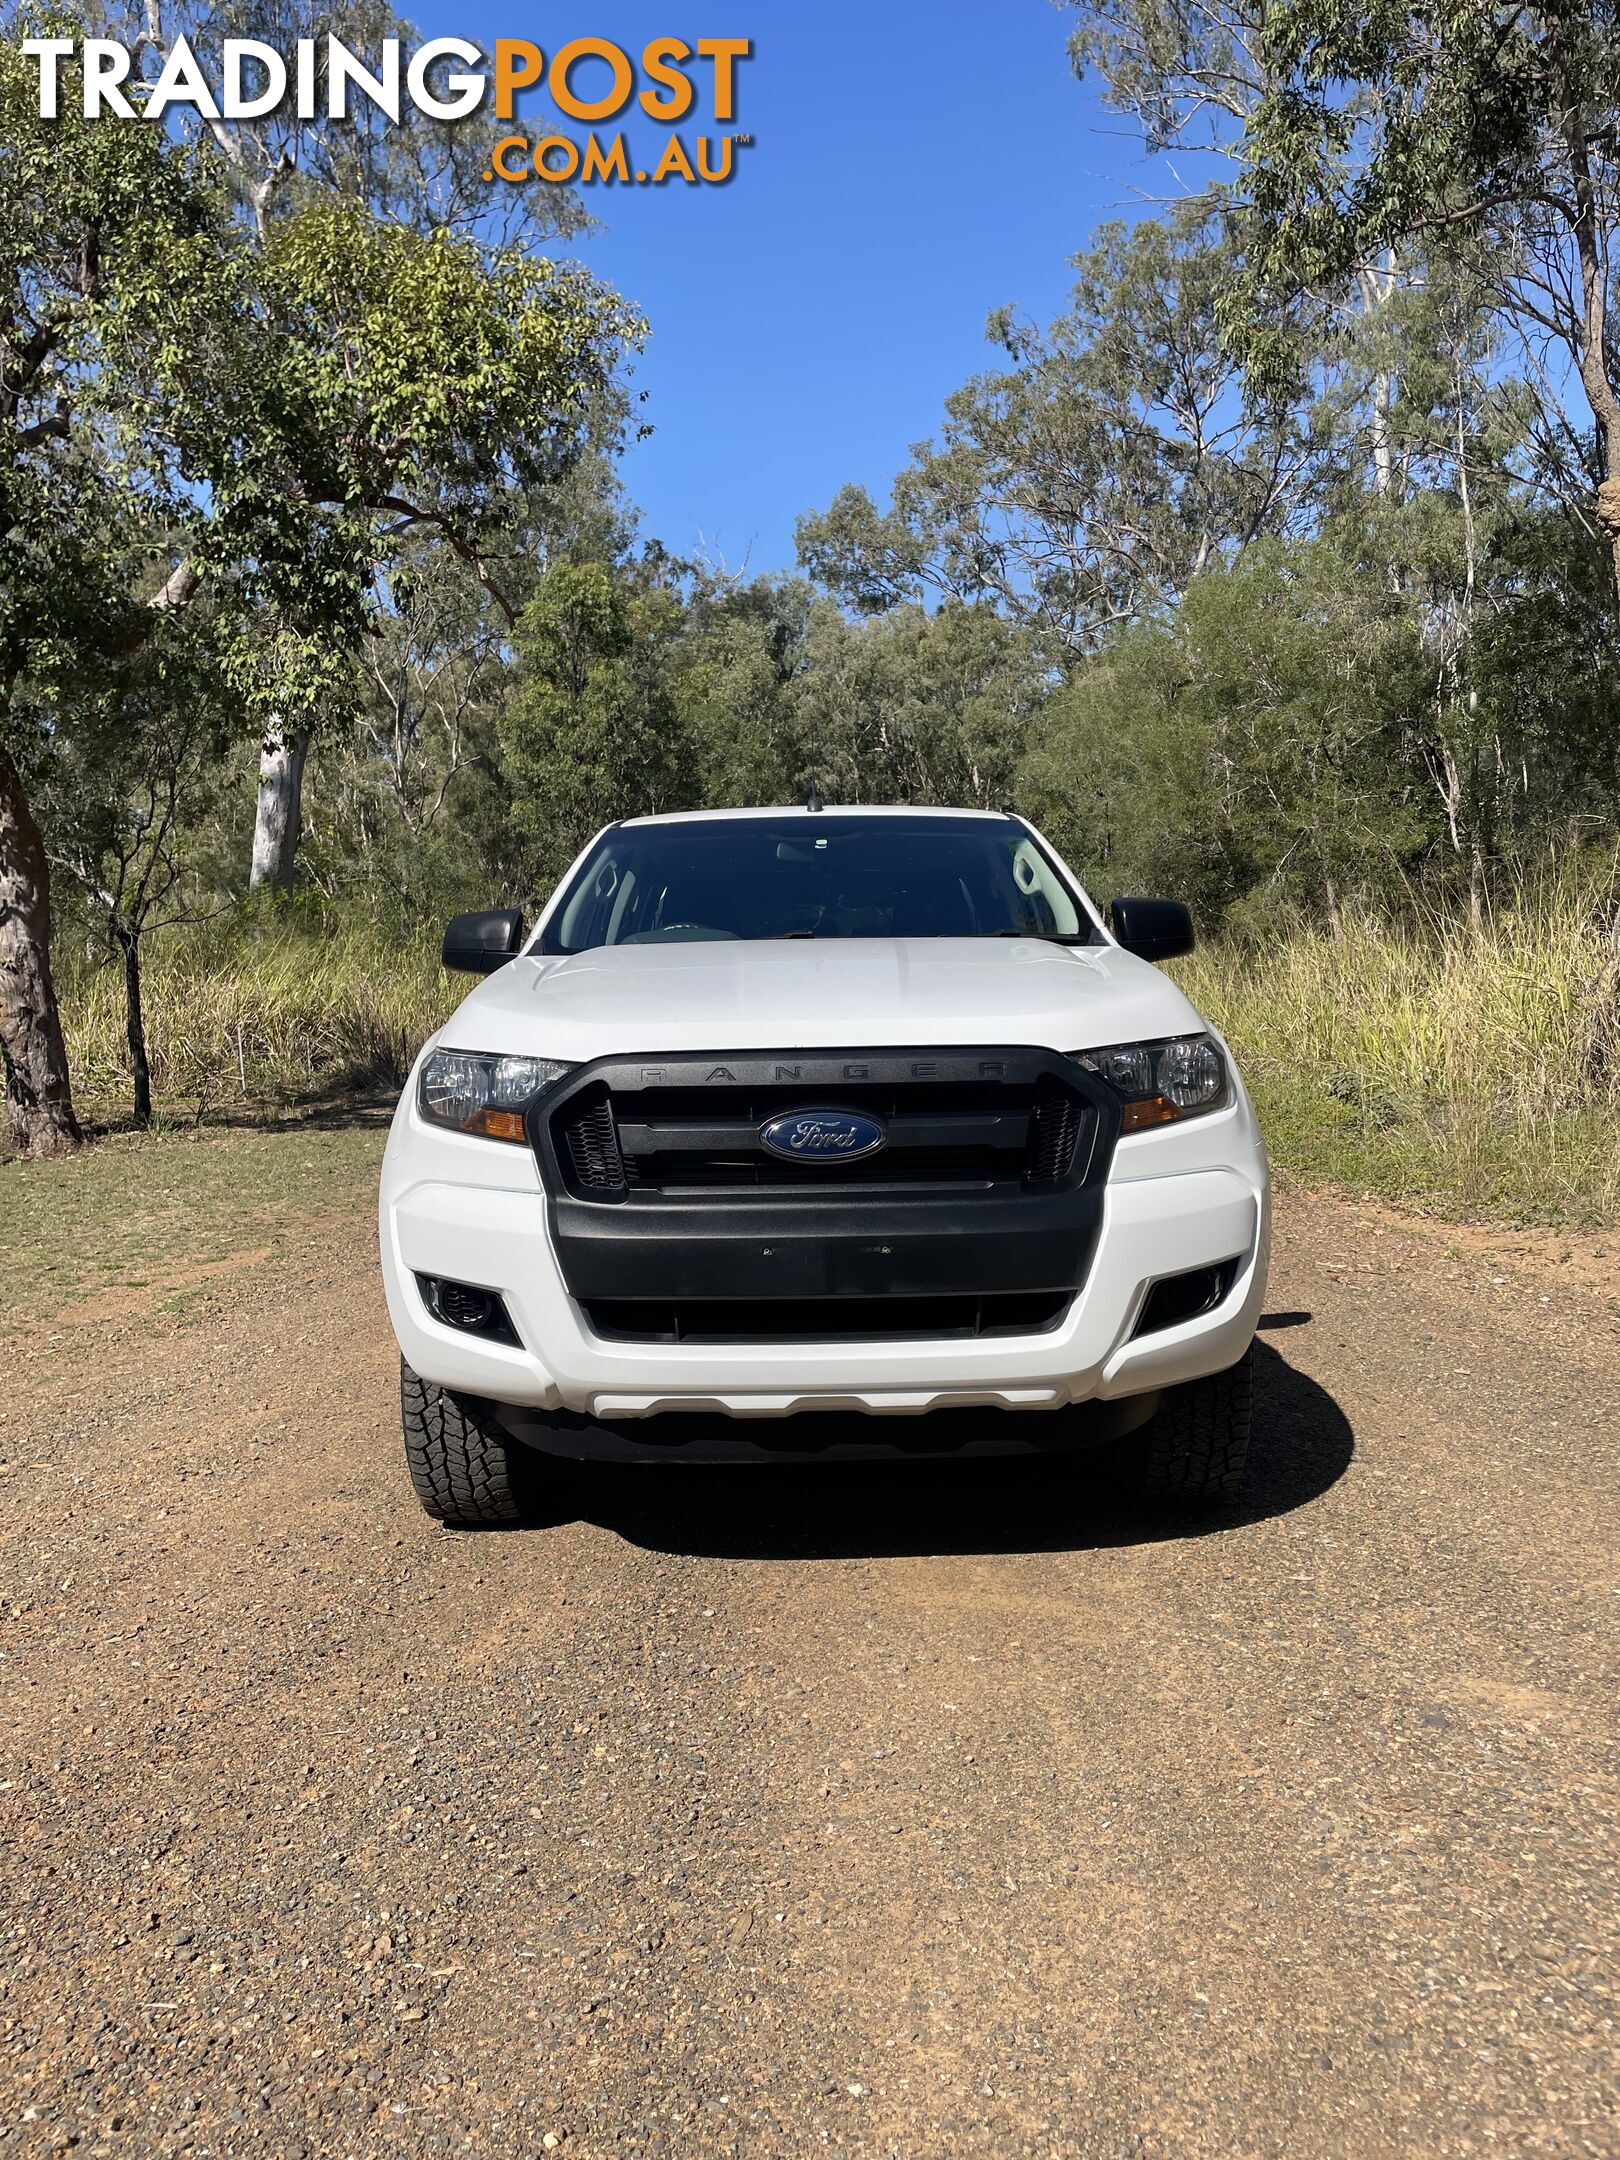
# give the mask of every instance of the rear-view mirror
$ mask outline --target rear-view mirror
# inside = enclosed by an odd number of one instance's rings
[[[1170,959],[1192,951],[1196,941],[1191,915],[1183,902],[1157,897],[1116,897],[1110,908],[1111,926],[1120,944],[1135,955],[1152,962]]]
[[[522,946],[525,919],[518,909],[463,912],[452,918],[445,933],[442,950],[442,965],[448,970],[488,975],[507,963]]]

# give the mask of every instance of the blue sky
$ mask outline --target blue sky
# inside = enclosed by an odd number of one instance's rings
[[[1068,292],[1068,261],[1103,218],[1138,212],[1149,189],[1166,187],[1128,131],[1070,71],[1064,46],[1074,16],[1046,0],[824,0],[814,7],[787,0],[585,0],[513,11],[486,0],[455,8],[436,0],[409,10],[423,34],[530,37],[551,51],[575,35],[605,36],[636,52],[653,35],[752,36],[756,56],[739,71],[738,130],[756,138],[730,187],[585,190],[604,227],[572,250],[642,308],[653,330],[635,377],[655,434],[628,454],[624,476],[651,532],[681,553],[703,546],[732,566],[768,572],[792,567],[794,519],[855,479],[880,495],[912,443],[934,431],[945,395],[993,357],[982,336],[988,311],[1009,302],[1038,317],[1056,313]],[[633,146],[664,133],[636,115],[626,131]],[[537,128],[549,107],[537,100],[521,116]]]

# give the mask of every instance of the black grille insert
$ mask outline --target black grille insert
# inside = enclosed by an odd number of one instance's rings
[[[1029,1184],[1059,1184],[1068,1178],[1073,1170],[1077,1147],[1087,1114],[1086,1106],[1072,1093],[1050,1080],[1038,1085],[1036,1106],[1030,1123],[1026,1175]]]
[[[562,1141],[576,1182],[585,1192],[606,1197],[623,1194],[627,1180],[610,1099],[606,1089],[600,1087],[568,1104],[560,1120]]]
[[[1068,1290],[1054,1293],[1013,1293],[915,1298],[842,1298],[798,1300],[616,1299],[587,1301],[582,1308],[592,1332],[602,1339],[640,1342],[725,1344],[809,1340],[823,1341],[972,1339],[1049,1331],[1061,1321],[1074,1295]]]

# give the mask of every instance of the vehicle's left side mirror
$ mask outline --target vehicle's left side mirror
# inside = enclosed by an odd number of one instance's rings
[[[1111,924],[1116,938],[1125,949],[1148,961],[1155,962],[1177,957],[1194,950],[1195,936],[1191,915],[1185,904],[1175,900],[1151,897],[1115,898],[1110,907]]]
[[[519,909],[465,912],[452,918],[445,932],[441,956],[443,966],[448,970],[488,975],[506,964],[522,946],[525,919]]]

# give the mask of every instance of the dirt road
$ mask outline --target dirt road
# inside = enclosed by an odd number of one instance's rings
[[[481,1540],[438,1531],[415,1510],[397,1458],[392,1361],[363,1211],[257,1268],[218,1268],[183,1319],[112,1305],[12,1344],[0,1430],[6,1720],[0,2152],[542,2155],[1077,2155],[1089,2160],[1620,2153],[1620,1803],[1615,1738],[1620,1636],[1620,1331],[1603,1277],[1412,1231],[1341,1205],[1286,1201],[1263,1356],[1259,1442],[1247,1503],[1202,1535],[1177,1535],[1051,1463],[621,1474],[579,1482],[563,1527]]]

